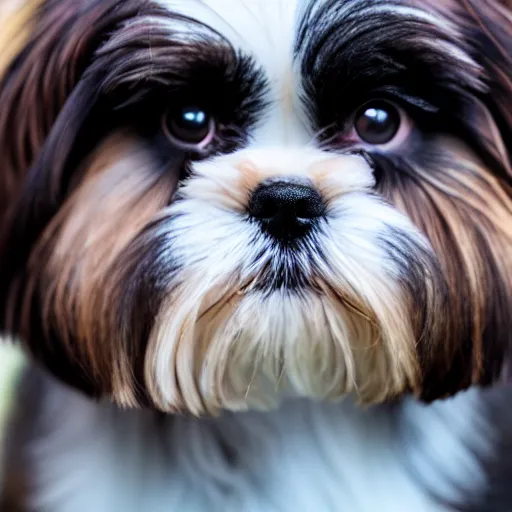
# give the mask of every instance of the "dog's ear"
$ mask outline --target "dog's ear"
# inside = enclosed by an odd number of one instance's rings
[[[113,2],[59,1],[49,1],[25,0],[20,7],[5,20],[1,28],[0,71],[2,75],[0,85],[0,152],[2,159],[0,166],[0,219],[6,213],[36,156],[41,149],[60,111],[86,68],[92,54],[100,42],[108,9]]]
[[[38,233],[60,205],[73,177],[66,175],[66,169],[73,169],[73,160],[87,154],[108,131],[111,123],[109,115],[114,109],[99,108],[99,102],[116,88],[116,100],[122,101],[118,93],[119,83],[127,89],[143,77],[151,65],[152,46],[159,46],[164,30],[157,16],[170,13],[145,0],[23,0],[30,16],[17,14],[3,25],[15,28],[4,33],[3,40],[13,33],[26,34],[20,49],[20,37],[12,41],[18,52],[5,66],[5,56],[0,62],[4,67],[0,82],[0,248],[1,275],[8,266],[3,257],[4,248],[11,243],[13,234],[28,240],[32,233]],[[12,57],[12,45],[6,44],[0,51],[0,55]],[[87,130],[95,113],[100,112],[93,129]],[[151,20],[145,23],[129,23],[135,20]],[[153,19],[156,26],[149,26]],[[16,257],[23,260],[23,253]]]
[[[71,204],[96,171],[112,165],[130,152],[134,136],[146,149],[150,140],[158,146],[162,113],[168,106],[173,91],[189,83],[186,73],[199,56],[206,55],[205,62],[210,62],[212,54],[224,61],[231,49],[217,32],[218,45],[197,28],[198,22],[178,15],[150,0],[32,0],[37,2],[30,16],[22,16],[19,26],[25,34],[10,51],[0,82],[0,335],[7,334],[21,338],[33,355],[64,380],[91,394],[108,393],[112,379],[115,350],[109,338],[96,352],[74,339],[61,350],[56,349],[59,337],[68,336],[60,326],[55,328],[55,318],[63,319],[48,304],[46,296],[54,292],[55,276],[61,269],[50,269],[54,246],[53,242],[69,213],[64,206]],[[127,181],[117,180],[123,184],[102,181],[95,196],[87,199],[82,212],[92,208],[109,193],[114,185],[123,190],[109,200],[110,209],[98,209],[108,215],[115,211],[121,215],[129,205],[140,205],[148,217],[151,210],[140,197],[160,187],[150,185],[125,191]],[[154,153],[140,167],[173,166],[172,180],[179,175],[181,151],[175,160],[166,158],[162,164]],[[74,260],[68,256],[69,245],[63,261],[71,260],[69,277],[82,268],[81,253]],[[137,231],[118,225],[120,237],[125,243]],[[73,302],[66,319],[75,329],[77,311]],[[63,302],[67,302],[71,277],[62,279]],[[95,272],[105,262],[90,256],[88,260]],[[112,332],[117,332],[119,317],[112,314]],[[121,133],[130,134],[124,144],[112,144],[122,138]],[[166,200],[160,195],[151,204],[164,205]],[[91,254],[90,236],[83,241]],[[146,180],[152,183],[160,168]],[[168,182],[167,192],[171,197],[173,184]],[[100,295],[91,293],[91,305]],[[90,273],[84,272],[83,281],[89,280]],[[78,225],[88,224],[82,217]],[[197,82],[203,85],[201,72]],[[97,324],[86,322],[93,329]],[[100,287],[98,276],[94,285]],[[119,336],[121,345],[126,337]]]
[[[8,32],[25,35],[12,41],[16,51],[8,44],[0,48],[0,54],[9,55],[9,64],[5,62],[0,79],[0,332],[19,333],[10,326],[20,324],[21,304],[15,298],[26,288],[25,275],[32,247],[79,179],[79,168],[83,160],[119,120],[121,105],[129,103],[134,94],[143,95],[148,76],[157,76],[169,61],[168,52],[164,56],[159,49],[175,54],[175,47],[169,48],[169,12],[146,0],[22,0],[36,3],[22,15],[15,13],[17,21],[6,25],[19,28]]]
[[[84,121],[91,113],[95,104],[97,87],[91,83],[97,77],[87,76],[96,52],[114,29],[136,13],[141,2],[105,0],[21,0],[14,3],[14,9],[0,11],[0,331],[11,333],[7,319],[19,305],[13,306],[8,297],[13,286],[24,287],[20,269],[25,265],[31,242],[31,233],[36,234],[52,214],[52,208],[58,203],[62,180],[60,178]]]
[[[38,196],[42,196],[40,187],[44,186],[56,201],[60,192],[56,183],[62,184],[61,175],[79,134],[98,101],[101,88],[108,88],[107,69],[92,66],[98,59],[96,53],[120,27],[128,26],[130,19],[159,12],[156,7],[144,0],[24,0],[24,10],[15,14],[5,22],[1,41],[6,43],[0,50],[0,139],[0,226],[8,221],[8,211],[11,205],[19,199],[21,186],[39,187]],[[52,166],[51,182],[41,183],[42,175],[37,169]],[[127,47],[131,42],[127,35],[108,50],[112,55],[125,42]],[[132,27],[131,34],[134,40],[141,39],[140,32],[145,28]],[[12,42],[5,40],[19,33],[24,34],[23,48],[19,49],[21,37],[15,37]],[[127,71],[129,65],[124,58],[125,69],[117,72]],[[12,59],[13,49],[20,50]]]
[[[481,143],[494,160],[491,165],[509,205],[512,197],[512,54],[512,0],[459,0],[463,10],[461,27],[473,58],[482,68],[483,79],[487,88],[481,99],[484,114],[475,121],[474,126],[480,137]],[[511,340],[510,336],[506,334],[509,329],[512,300],[512,230],[507,218],[503,218],[501,229],[502,233],[508,233],[508,237],[501,237],[501,244],[494,244],[494,252],[501,260],[500,271],[493,276],[494,284],[488,297],[488,303],[502,306],[495,308],[494,330],[490,334],[496,340]],[[510,380],[512,364],[512,346],[502,346],[503,362],[501,368],[497,357],[494,362],[488,358],[490,368],[486,368],[488,375],[500,375],[503,380]]]

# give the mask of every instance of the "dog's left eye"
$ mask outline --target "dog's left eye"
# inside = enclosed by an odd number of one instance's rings
[[[185,106],[175,110],[171,110],[165,114],[163,121],[164,132],[171,141],[178,146],[187,149],[202,149],[210,143],[215,133],[215,123],[213,117],[206,111],[196,106]]]
[[[380,145],[388,143],[392,140],[397,133],[400,127],[400,114],[397,108],[392,104],[385,102],[371,102],[362,107],[356,114],[354,125],[356,133],[363,141],[373,145]]]
[[[357,110],[353,119],[352,131],[348,139],[360,143],[366,146],[380,147],[386,149],[391,149],[395,148],[404,142],[410,134],[413,126],[412,121],[405,111],[393,103],[383,100],[375,100],[367,103]]]

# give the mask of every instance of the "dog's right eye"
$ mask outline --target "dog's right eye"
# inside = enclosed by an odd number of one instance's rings
[[[362,107],[356,114],[355,118],[354,127],[357,134],[362,141],[371,145],[381,145],[389,143],[393,139],[400,129],[401,119],[400,111],[395,106],[390,103],[389,102],[371,102]]]
[[[214,118],[204,110],[196,106],[185,106],[178,109],[169,111],[164,115],[163,122],[163,129],[165,134],[172,143],[184,149],[191,150],[202,150],[211,142],[214,136],[216,128]]]

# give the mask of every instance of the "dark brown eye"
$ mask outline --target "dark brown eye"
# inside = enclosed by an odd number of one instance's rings
[[[355,131],[360,139],[364,142],[373,145],[383,145],[392,141],[399,131],[401,123],[401,118],[400,111],[393,104],[383,101],[374,101],[364,105],[356,114],[354,124]]]
[[[192,106],[186,106],[179,109],[168,112],[164,118],[164,130],[171,141],[182,146],[194,148],[201,148],[207,145],[213,137],[215,128],[213,117],[204,110],[198,107]]]

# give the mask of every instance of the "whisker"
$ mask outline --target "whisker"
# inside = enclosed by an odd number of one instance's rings
[[[256,378],[256,375],[259,369],[261,363],[261,359],[262,358],[258,357],[255,363],[253,372],[245,394],[244,399],[247,400],[253,384]]]
[[[238,294],[239,290],[235,290],[230,293],[226,293],[223,295],[203,312],[198,316],[198,322],[206,316],[211,313],[215,310],[221,309],[228,303]]]

